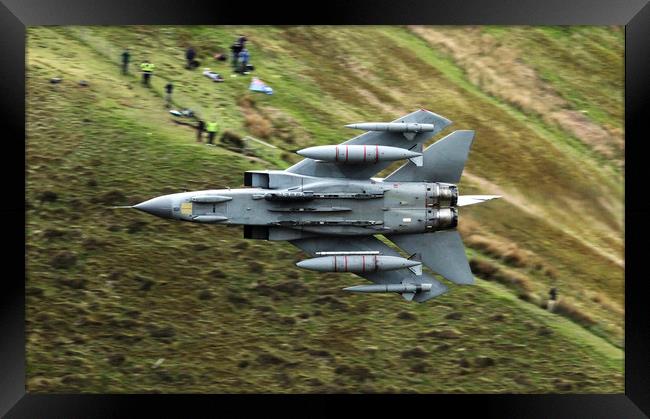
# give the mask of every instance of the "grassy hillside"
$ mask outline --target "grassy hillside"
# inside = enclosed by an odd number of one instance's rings
[[[623,236],[623,31],[617,27],[544,28],[475,27],[37,27],[28,29],[27,84],[27,269],[28,389],[33,392],[623,392],[624,241]],[[450,293],[424,304],[409,304],[394,295],[346,295],[340,289],[363,281],[351,275],[309,273],[293,266],[303,255],[288,243],[243,240],[241,229],[173,222],[109,206],[133,204],[164,193],[242,185],[245,169],[285,168],[300,159],[290,151],[306,146],[341,142],[355,133],[343,127],[345,123],[390,120],[419,108],[427,108],[454,121],[452,129],[476,129],[476,138],[460,188],[462,193],[502,194],[501,200],[461,210],[460,227],[477,281],[474,287],[450,286]],[[164,106],[163,85],[174,83],[174,105],[195,110],[202,118],[219,118],[222,132],[259,138],[279,148],[252,143],[243,151],[226,144],[212,148],[196,142],[194,129],[174,123]],[[239,32],[247,33],[255,74],[274,88],[272,97],[247,91],[251,76],[230,77],[230,65],[212,60],[212,54],[225,51]],[[193,44],[203,65],[225,75],[225,83],[213,83],[196,71],[184,70],[184,47]],[[146,57],[157,65],[151,90],[141,86],[135,67]],[[543,309],[550,286],[559,289],[560,305],[554,314]],[[119,73],[119,55],[125,46],[132,50],[131,75]]]

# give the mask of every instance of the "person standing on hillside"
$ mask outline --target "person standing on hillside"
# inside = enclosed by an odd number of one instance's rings
[[[212,122],[207,122],[206,126],[206,130],[208,133],[208,143],[206,144],[213,145],[214,145],[213,141],[217,131],[218,127],[216,120]]]
[[[122,63],[122,74],[125,75],[128,73],[128,66],[130,59],[130,53],[128,49],[125,49],[121,55]]]
[[[196,55],[196,53],[193,47],[189,47],[186,51],[185,56],[187,63],[186,68],[188,69],[192,69],[193,67],[193,62]]]
[[[549,292],[549,299],[547,303],[547,307],[549,312],[554,312],[555,308],[557,304],[557,288],[553,287],[552,287]]]
[[[150,78],[155,68],[155,65],[151,63],[147,60],[145,60],[141,65],[140,67],[142,72],[143,77],[142,81],[145,86],[149,87],[150,85]]]
[[[249,55],[248,51],[245,47],[239,54],[239,72],[243,74],[247,74],[247,65],[249,61]]]
[[[197,142],[202,142],[202,134],[205,129],[205,123],[203,120],[199,119],[197,125]]]
[[[243,48],[244,48],[243,45],[240,41],[242,37],[241,37],[231,46],[232,58],[232,63],[233,71],[237,73],[238,67],[238,65],[239,55]]]
[[[165,87],[165,93],[166,91],[165,98],[165,104],[168,109],[171,105],[173,86],[172,82],[168,82]]]

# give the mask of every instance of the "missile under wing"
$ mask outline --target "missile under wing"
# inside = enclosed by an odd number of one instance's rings
[[[454,283],[459,285],[475,283],[466,257],[461,238],[455,229],[441,231],[389,234],[384,235],[408,254],[417,255],[428,268]],[[406,163],[386,178],[383,183],[397,182],[404,183],[418,182],[456,183],[460,180],[474,137],[474,131],[463,130],[453,132],[424,150],[423,161],[418,164]],[[376,143],[391,147],[398,147],[408,150],[415,148],[414,143],[423,143],[452,123],[445,118],[425,110],[420,110],[389,123],[350,124],[350,128],[372,130],[346,142],[339,146]],[[447,287],[426,273],[415,274],[410,268],[377,272],[353,272],[381,286],[363,286],[347,287],[346,291],[363,293],[392,292],[401,294],[405,299],[422,302],[447,292]],[[377,251],[383,255],[401,256],[377,238],[356,238],[352,240],[343,240],[339,238],[313,237],[291,241],[295,246],[312,255],[319,251],[328,250],[355,249],[359,251]],[[362,168],[359,172],[347,172],[344,165],[323,165],[310,159],[306,159],[286,170],[298,173],[318,173],[323,175],[349,178],[368,177],[387,166]],[[466,205],[497,197],[474,196],[469,201],[456,196],[448,201],[452,209],[451,215],[456,213],[457,198]],[[440,210],[440,201],[426,210],[433,213],[435,206]],[[410,129],[411,136],[401,136]],[[457,226],[454,221],[447,225]]]
[[[407,150],[416,149],[418,144],[423,144],[452,123],[448,119],[429,111],[421,109],[404,116],[393,121],[390,123],[413,123],[433,125],[431,130],[419,132],[410,140],[404,136],[403,132],[385,131],[368,131],[345,142],[340,145],[376,145],[400,148]],[[393,161],[381,161],[376,164],[368,165],[364,167],[339,164],[335,162],[320,162],[316,160],[307,158],[285,170],[292,173],[308,176],[331,177],[357,179],[368,179],[389,166]]]
[[[319,272],[349,272],[375,283],[345,287],[346,291],[363,294],[398,293],[407,301],[423,302],[447,292],[448,288],[434,273],[457,285],[473,284],[474,280],[457,227],[459,220],[459,208],[497,198],[493,195],[459,196],[458,186],[474,137],[474,132],[467,130],[454,131],[425,149],[424,145],[452,122],[430,111],[419,110],[390,122],[357,123],[349,127],[368,131],[338,145],[317,146],[299,151],[307,158],[285,170],[247,171],[244,177],[245,188],[186,192],[156,197],[132,207],[163,218],[206,224],[206,228],[228,225],[243,225],[244,239],[287,240],[311,257],[297,263],[299,267]],[[384,179],[373,178],[396,160],[404,160],[404,164]]]

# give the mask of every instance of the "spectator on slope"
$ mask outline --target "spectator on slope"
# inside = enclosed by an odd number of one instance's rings
[[[213,145],[215,144],[213,142],[218,128],[218,125],[215,117],[215,121],[211,122],[207,122],[206,126],[206,130],[208,133],[208,143],[206,144]]]
[[[239,55],[242,50],[243,50],[244,46],[241,42],[242,38],[243,38],[245,43],[245,37],[241,37],[230,47],[232,54],[232,63],[233,71],[237,72],[239,67],[238,64]]]
[[[172,98],[173,84],[170,82],[168,82],[165,87],[165,93],[166,91],[165,98],[165,104],[168,109],[171,105]]]
[[[196,53],[193,47],[190,47],[186,50],[185,57],[187,61],[186,68],[188,69],[192,69],[193,67],[193,62],[196,55]]]
[[[243,74],[247,74],[247,67],[249,59],[249,53],[248,51],[245,47],[239,54],[239,64],[240,64],[239,68],[239,72]]]
[[[557,288],[554,287],[550,289],[549,294],[549,299],[547,305],[548,311],[553,312],[557,303]]]
[[[197,129],[197,142],[202,142],[202,134],[205,129],[205,123],[203,120],[199,119],[196,127]]]
[[[150,85],[150,78],[155,68],[155,65],[151,63],[147,60],[145,60],[141,65],[140,67],[142,72],[143,77],[142,81],[145,86],[149,87]]]
[[[125,75],[128,73],[128,66],[130,59],[130,53],[128,49],[125,49],[121,55],[122,63],[122,74]]]

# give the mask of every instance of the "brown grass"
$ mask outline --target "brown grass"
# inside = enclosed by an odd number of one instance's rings
[[[501,256],[498,245],[493,241],[484,236],[475,234],[470,236],[465,239],[465,244],[470,247],[474,249],[478,250],[490,256],[497,257],[497,258]]]
[[[520,249],[516,245],[512,245],[503,255],[502,258],[507,264],[512,265],[518,267],[527,267],[529,264],[528,254]]]
[[[263,115],[256,105],[255,99],[248,95],[244,95],[237,100],[237,104],[240,106],[244,119],[244,124],[246,128],[253,136],[265,139],[270,138],[273,134],[273,125],[271,121]]]
[[[500,267],[486,259],[478,258],[472,258],[470,261],[470,266],[474,274],[486,280],[493,280],[506,286],[516,291],[520,297],[523,296],[530,296],[533,290],[532,281],[525,275],[511,269]]]
[[[281,109],[266,106],[259,110],[262,115],[271,122],[273,130],[273,135],[283,142],[289,145],[300,144],[310,144],[310,139],[308,134],[298,121]]]
[[[476,234],[483,233],[479,223],[475,220],[467,216],[464,216],[461,223],[460,222],[458,226],[458,230],[463,237],[467,237]]]
[[[615,314],[621,318],[624,314],[624,309],[621,308],[619,304],[610,299],[607,295],[599,292],[595,292],[588,296],[590,300],[600,305],[605,310]]]
[[[237,99],[237,103],[240,107],[248,109],[252,109],[256,107],[256,103],[254,98],[250,95],[248,94],[244,94],[246,95],[239,96]]]
[[[245,126],[252,135],[259,138],[268,139],[273,133],[273,127],[271,122],[258,113],[248,113],[244,115],[245,121]]]
[[[520,248],[515,243],[508,243],[501,240],[490,238],[476,234],[468,236],[465,241],[467,245],[492,257],[500,259],[509,265],[516,267],[528,267],[532,265],[532,252],[527,251]]]
[[[475,275],[487,280],[492,279],[494,275],[499,269],[497,266],[485,259],[472,258],[469,263],[472,271]]]
[[[243,140],[242,141],[242,136],[234,132],[229,130],[225,130],[222,135],[220,140],[222,144],[223,144],[228,148],[235,151],[240,151],[245,148],[245,144]]]
[[[568,318],[573,321],[583,326],[588,327],[598,324],[590,315],[586,313],[576,306],[573,301],[565,298],[563,298],[558,301],[554,311],[558,314]]]
[[[532,292],[532,283],[530,279],[525,275],[520,273],[513,270],[501,268],[495,273],[494,278],[498,282],[499,282],[516,290],[521,293],[528,293]]]
[[[519,58],[525,53],[514,46],[503,44],[490,35],[482,32],[478,27],[473,30],[450,28],[435,28],[414,26],[409,29],[432,45],[449,53],[457,64],[465,70],[469,81],[488,93],[506,101],[523,112],[537,114],[547,123],[556,125],[576,137],[599,153],[608,158],[620,160],[620,152],[624,144],[622,136],[618,136],[595,123],[581,113],[570,109],[570,104],[548,83],[543,80],[532,67]]]
[[[503,239],[492,236],[487,236],[477,233],[468,235],[464,240],[466,245],[482,253],[495,259],[499,259],[508,265],[517,268],[530,268],[539,271],[552,280],[558,279],[559,274],[557,269],[547,264],[531,251],[522,249],[516,244]],[[482,232],[474,221],[474,223],[464,227],[465,231]]]
[[[500,267],[494,263],[484,258],[472,258],[469,263],[473,273],[477,276],[485,280],[497,282],[515,291],[520,299],[539,306],[545,310],[547,307],[546,299],[540,297],[533,292],[533,283],[529,277],[512,269]],[[597,324],[596,320],[576,305],[574,301],[566,298],[560,299],[555,307],[554,312],[575,322],[585,327],[589,327]],[[614,303],[605,296],[601,294],[592,294],[591,300],[609,308],[612,312],[622,315],[623,314]]]
[[[544,274],[548,277],[552,279],[557,279],[558,277],[558,271],[554,268],[549,266],[545,266],[543,269]]]

